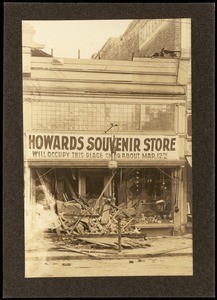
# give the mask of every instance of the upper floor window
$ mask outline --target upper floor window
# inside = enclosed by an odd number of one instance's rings
[[[63,103],[47,102],[32,102],[32,129],[35,129],[71,131],[100,131],[102,132],[108,129],[110,123],[114,123],[119,126],[113,128],[113,131],[124,132],[167,131],[174,132],[175,116],[175,105],[173,104],[164,105],[138,104],[133,104],[93,103],[83,103],[67,102]]]

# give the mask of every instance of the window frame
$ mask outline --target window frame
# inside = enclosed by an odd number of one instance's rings
[[[110,105],[114,106],[117,105],[128,106],[134,106],[133,111],[136,112],[136,106],[139,106],[140,113],[139,114],[139,120],[138,129],[128,128],[123,130],[123,121],[121,124],[121,129],[117,127],[112,130],[116,133],[120,132],[127,133],[157,133],[161,132],[165,134],[175,134],[176,132],[177,115],[176,112],[176,103],[166,103],[158,104],[160,103],[135,102],[131,103],[127,102],[98,102],[94,102],[88,103],[84,101],[71,102],[71,101],[58,102],[48,101],[32,102],[32,108],[31,129],[37,131],[42,130],[68,132],[72,131],[79,132],[85,131],[90,132],[99,132],[106,129],[110,125],[109,120],[110,118],[105,112],[106,105]],[[75,104],[84,106],[81,108],[85,110],[85,106],[93,107],[98,105],[102,105],[104,110],[104,118],[103,127],[99,124],[98,128],[92,128],[88,129],[89,124],[85,124],[77,125],[84,128],[70,128],[70,122],[69,124],[70,114],[69,115],[70,108],[70,104],[75,105]],[[151,128],[148,130],[142,128],[142,106],[154,106],[158,107],[163,106],[169,106],[173,107],[173,127],[170,129],[166,129],[158,128],[160,129]],[[64,123],[61,127],[56,127],[55,125],[57,117],[60,118],[58,122],[62,122],[61,118],[68,117],[68,123]],[[42,111],[45,104],[47,104],[46,108],[49,109],[49,115],[44,112],[41,115],[37,109],[37,105]],[[39,124],[38,117],[39,115],[39,119],[44,119],[46,123],[38,127]],[[101,109],[98,108],[93,117],[95,121],[95,116],[96,114],[96,119]],[[48,120],[51,120],[54,119],[54,126],[52,129],[52,124],[48,123]],[[55,109],[55,105],[59,105],[59,109],[60,108],[64,110],[59,111]],[[113,124],[119,122],[115,120],[112,120]],[[34,104],[36,107],[36,112],[34,112]],[[68,109],[65,108],[65,105],[68,105]],[[120,113],[120,108],[116,110]],[[159,108],[158,114],[160,110]]]

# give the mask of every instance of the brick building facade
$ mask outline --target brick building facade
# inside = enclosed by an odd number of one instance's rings
[[[135,20],[130,23],[127,29],[122,36],[118,37],[109,38],[105,45],[100,49],[98,53],[93,55],[92,58],[96,59],[117,60],[131,60],[135,57],[147,57],[156,52],[160,52],[162,48],[169,50],[175,50],[180,49],[181,45],[181,19],[175,19],[171,20],[167,19],[162,20]]]

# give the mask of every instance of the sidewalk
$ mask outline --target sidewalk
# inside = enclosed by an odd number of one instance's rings
[[[108,260],[113,259],[122,259],[154,257],[183,256],[192,256],[192,234],[187,234],[182,236],[160,237],[155,237],[147,239],[146,243],[150,245],[142,248],[125,249],[121,249],[121,253],[114,249],[89,249],[83,245],[82,248],[76,248],[76,251],[80,251],[85,253],[79,253],[68,250],[60,249],[62,250],[57,250],[53,242],[48,241],[41,243],[38,241],[34,241],[31,245],[28,245],[28,249],[26,250],[25,257],[27,261],[37,261],[70,260],[95,259],[99,260],[104,259]]]

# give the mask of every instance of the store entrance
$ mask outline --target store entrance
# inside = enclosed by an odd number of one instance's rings
[[[104,185],[104,177],[100,174],[90,174],[85,177],[86,181],[86,195],[87,195],[92,198],[98,198],[100,195],[103,189]]]

